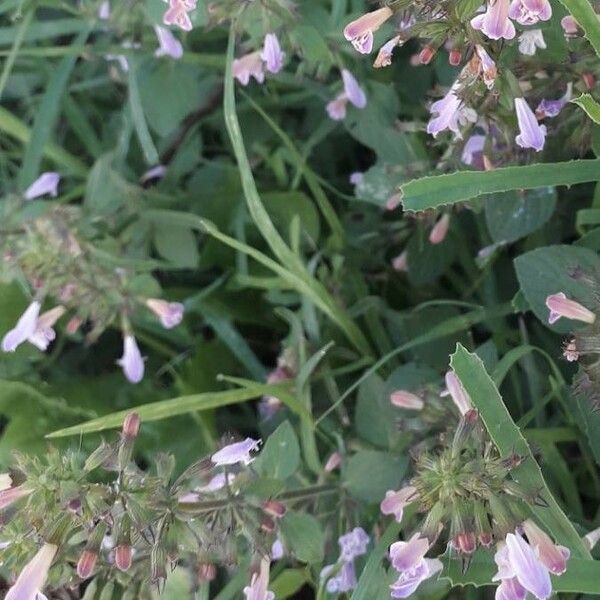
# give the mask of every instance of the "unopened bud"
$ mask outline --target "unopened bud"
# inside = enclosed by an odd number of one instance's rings
[[[483,532],[481,532],[478,536],[478,540],[481,546],[488,548],[488,547],[492,546],[494,539],[493,541],[493,536],[491,532],[487,531]]]
[[[473,553],[476,549],[477,545],[477,541],[476,537],[474,533],[470,531],[466,531],[460,533],[456,536],[454,541],[455,545],[461,553],[469,555]]]
[[[260,526],[261,530],[266,531],[264,532],[270,533],[274,531],[276,526],[274,520],[270,517],[266,515],[264,515],[261,521]]]
[[[462,53],[459,49],[455,48],[454,48],[450,51],[449,56],[449,64],[453,66],[457,66],[461,63],[462,57]]]
[[[280,518],[284,515],[286,511],[286,507],[281,503],[275,500],[269,500],[264,502],[262,507],[265,512],[269,515],[275,518]]]
[[[123,544],[116,547],[114,553],[115,560],[115,564],[119,570],[124,572],[128,570],[131,566],[132,562],[133,550],[130,544]]]
[[[76,316],[73,316],[68,322],[66,326],[66,332],[71,335],[75,334],[78,330],[82,323],[82,319]]]
[[[335,452],[330,455],[324,467],[324,470],[329,473],[338,468],[341,463],[342,458],[339,452]]]
[[[594,75],[590,72],[584,72],[582,75],[582,79],[584,84],[588,90],[592,90],[595,87],[596,83],[596,79]]]
[[[419,60],[420,64],[425,65],[429,64],[435,54],[435,50],[430,46],[426,46],[420,51],[419,55]]]
[[[217,570],[215,565],[211,563],[200,563],[198,567],[198,580],[200,583],[204,582],[208,582],[214,580],[217,574]]]
[[[131,439],[137,437],[139,431],[140,425],[140,416],[136,413],[129,413],[125,418],[122,429],[122,433],[124,437]]]
[[[95,568],[98,557],[98,554],[92,551],[88,550],[84,550],[80,556],[77,565],[77,574],[81,579],[85,579],[89,578],[92,574]]]

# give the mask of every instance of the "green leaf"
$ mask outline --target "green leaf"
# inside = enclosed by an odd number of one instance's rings
[[[589,0],[560,0],[561,2],[576,20],[584,31],[586,37],[594,48],[597,54],[600,56],[600,23],[594,10]]]
[[[389,394],[386,394],[383,380],[377,375],[373,375],[361,383],[359,387],[354,421],[356,430],[360,437],[378,447],[389,448],[400,438],[400,432],[396,422],[400,412],[390,403]]]
[[[600,412],[593,410],[591,399],[585,394],[583,389],[579,393],[575,390],[571,390],[570,398],[567,403],[568,408],[574,417],[580,429],[586,436],[592,452],[597,463],[600,464]]]
[[[297,437],[289,421],[285,421],[269,436],[259,456],[255,462],[255,466],[259,473],[277,479],[283,480],[292,475],[297,469],[300,463],[300,449]]]
[[[292,556],[301,561],[311,564],[316,564],[322,561],[324,550],[324,539],[323,528],[317,519],[309,514],[292,511],[288,511],[282,519],[280,523],[280,529],[285,547],[290,552]]]
[[[469,352],[460,343],[451,358],[451,367],[457,375],[478,411],[491,438],[502,456],[507,456],[512,453],[517,453],[525,458],[522,464],[511,471],[513,478],[527,489],[537,492],[547,503],[549,507],[532,506],[531,510],[550,535],[559,543],[568,547],[574,557],[590,559],[590,553],[572,524],[564,514],[545,483],[539,466],[536,462],[525,439],[511,417],[496,387],[484,367],[479,357]]]
[[[600,124],[600,105],[590,94],[586,93],[576,98],[572,99],[571,102],[581,107],[586,113],[595,123]]]
[[[198,244],[194,233],[190,228],[174,226],[166,223],[161,224],[157,224],[154,234],[154,242],[157,251],[161,257],[171,262],[174,266],[184,269],[193,269],[197,267],[199,260]]]
[[[366,450],[361,450],[350,458],[343,474],[345,484],[350,494],[360,500],[371,503],[381,502],[387,490],[396,490],[405,474],[408,463],[408,456],[392,456],[386,452]]]
[[[409,211],[421,211],[472,199],[485,194],[521,189],[545,188],[549,186],[569,185],[600,180],[600,159],[589,159],[557,163],[534,164],[501,168],[486,172],[480,171],[462,171],[449,174],[425,177],[413,180],[400,186],[404,208]]]
[[[552,325],[548,325],[548,309],[545,304],[546,296],[563,291],[566,295],[584,304],[595,302],[593,291],[585,282],[579,281],[570,275],[575,268],[581,268],[586,273],[592,275],[600,271],[600,260],[597,253],[586,248],[573,246],[550,246],[537,249],[517,257],[514,262],[518,281],[528,303],[535,314],[544,324],[556,331],[566,333],[573,329],[574,322],[567,319],[561,319]]]
[[[305,584],[310,582],[310,577],[305,569],[290,569],[284,569],[274,580],[269,583],[269,590],[273,592],[277,600],[283,600],[292,596],[302,588]]]
[[[511,243],[537,230],[551,218],[556,206],[556,191],[553,187],[535,189],[525,192],[515,191],[492,194],[485,197],[484,205],[486,221],[492,240],[496,243],[506,242]]]

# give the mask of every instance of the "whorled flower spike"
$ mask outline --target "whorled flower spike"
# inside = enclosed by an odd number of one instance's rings
[[[248,466],[253,460],[250,455],[251,452],[257,450],[261,441],[250,438],[246,438],[245,440],[227,445],[212,455],[211,459],[214,464],[220,466],[241,463]]]
[[[354,48],[359,52],[363,54],[368,54],[372,51],[373,45],[373,33],[379,29],[394,13],[389,7],[382,7],[382,8],[365,14],[348,24],[344,29],[344,37],[351,42]]]
[[[118,365],[122,367],[123,372],[128,381],[135,384],[140,382],[143,378],[144,374],[144,361],[134,336],[130,334],[125,334],[123,342],[123,355],[117,362]]]
[[[2,350],[5,352],[14,352],[18,346],[29,339],[34,333],[36,329],[41,305],[40,301],[33,301],[18,320],[14,328],[7,333],[2,340]]]
[[[397,491],[389,490],[386,493],[385,497],[380,504],[380,510],[383,515],[394,515],[395,520],[398,522],[402,521],[404,509],[407,505],[419,499],[417,489],[413,486],[407,486]]]
[[[262,60],[265,62],[265,66],[268,72],[275,74],[281,71],[285,57],[285,53],[281,49],[277,35],[273,33],[266,33],[264,40],[263,49],[261,55]]]
[[[27,565],[22,570],[13,586],[9,589],[4,600],[36,600],[37,597],[45,583],[48,573],[50,567],[58,549],[56,545],[45,543]]]
[[[183,46],[170,30],[156,25],[154,28],[159,44],[159,48],[154,52],[155,57],[159,57],[168,56],[174,59],[180,59],[183,55]]]
[[[524,98],[515,98],[514,103],[520,132],[515,138],[516,143],[523,148],[530,148],[535,149],[537,153],[542,150],[545,143],[546,129],[545,125],[539,125],[536,117]]]
[[[470,21],[473,28],[482,32],[489,38],[494,40],[503,39],[511,40],[515,37],[516,31],[513,23],[509,18],[510,0],[489,0],[487,6],[485,13],[476,16]]]
[[[23,196],[25,200],[31,200],[39,197],[48,194],[52,197],[56,197],[58,193],[57,189],[60,179],[59,173],[53,172],[45,172],[28,187]]]
[[[549,311],[548,323],[553,324],[562,317],[592,324],[596,319],[596,315],[588,309],[576,301],[568,299],[563,292],[558,292],[547,297],[545,303]]]

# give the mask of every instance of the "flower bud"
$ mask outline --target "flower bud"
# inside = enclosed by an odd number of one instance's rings
[[[464,554],[469,555],[473,553],[476,549],[477,545],[477,540],[475,534],[471,531],[465,531],[457,534],[454,540],[454,544],[459,551]]]
[[[209,582],[215,579],[217,574],[217,570],[215,565],[211,563],[200,563],[198,566],[198,571],[197,575],[199,583],[205,582]]]
[[[396,390],[390,394],[390,402],[396,407],[409,410],[422,410],[424,406],[424,402],[420,397],[413,393],[405,390]]]
[[[281,503],[275,500],[269,500],[264,502],[262,507],[265,512],[269,515],[275,518],[280,518],[284,515],[286,511],[286,507]]]
[[[449,56],[449,64],[453,66],[457,66],[460,64],[462,57],[462,53],[459,49],[455,48],[454,48],[450,51]]]
[[[131,439],[137,437],[139,431],[140,425],[140,416],[136,413],[129,413],[125,418],[122,429],[122,433],[123,437]]]
[[[493,536],[491,532],[487,531],[483,532],[480,532],[478,536],[478,540],[481,546],[488,548],[492,546],[494,539],[493,541]]]
[[[584,72],[582,75],[582,79],[584,84],[588,90],[592,90],[595,86],[596,84],[596,80],[594,75],[590,72]]]
[[[324,467],[324,470],[329,473],[338,468],[341,463],[342,458],[339,452],[335,452],[330,455]]]
[[[128,570],[131,566],[132,562],[133,552],[131,545],[127,544],[121,544],[115,548],[114,555],[115,560],[115,564],[119,570],[124,572]]]
[[[274,520],[269,516],[268,515],[264,515],[261,520],[260,526],[261,530],[266,531],[264,532],[270,533],[274,531],[276,527],[275,524]]]
[[[419,64],[426,65],[430,63],[435,54],[435,50],[429,46],[425,46],[420,52],[418,56]]]
[[[95,568],[97,561],[98,557],[97,553],[86,549],[81,554],[77,564],[77,574],[81,579],[85,579],[89,578],[92,574]]]

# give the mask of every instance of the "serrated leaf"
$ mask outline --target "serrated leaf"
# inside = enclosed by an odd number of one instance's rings
[[[595,123],[600,124],[600,105],[590,94],[586,93],[576,98],[572,99],[571,102],[581,107],[586,113]]]

